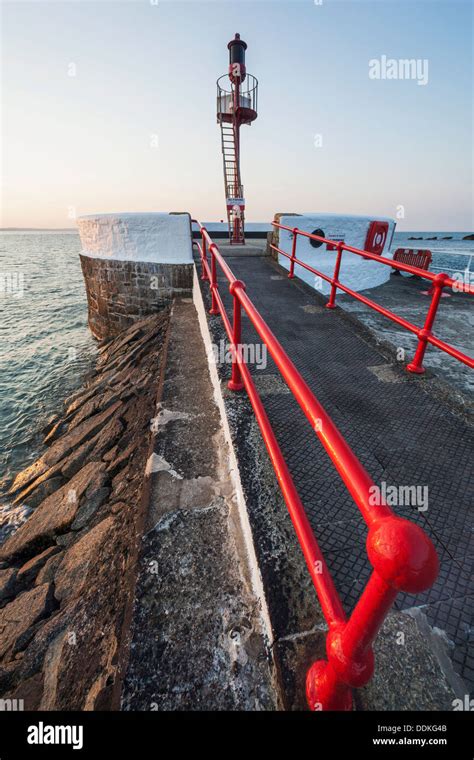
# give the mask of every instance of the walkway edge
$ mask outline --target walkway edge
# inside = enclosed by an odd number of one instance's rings
[[[244,540],[253,592],[260,604],[260,611],[262,623],[262,629],[267,642],[273,665],[275,667],[273,648],[274,636],[262,577],[258,562],[243,489],[241,480],[239,467],[228,420],[216,365],[211,359],[213,355],[212,342],[207,319],[205,307],[198,279],[196,265],[194,269],[193,294],[193,302],[197,312],[200,330],[207,356],[210,377],[216,403],[221,420],[224,438],[228,447],[229,467],[238,510],[241,530]],[[280,701],[281,695],[277,694]]]

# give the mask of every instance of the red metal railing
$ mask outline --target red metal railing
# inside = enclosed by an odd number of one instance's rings
[[[314,662],[307,672],[306,695],[310,710],[348,710],[352,708],[352,688],[364,686],[371,678],[374,667],[372,644],[399,591],[417,593],[430,587],[438,574],[438,558],[431,541],[419,527],[407,520],[395,516],[385,503],[373,504],[374,483],[324,408],[313,394],[247,294],[245,284],[236,278],[204,227],[198,223],[201,233],[201,244],[197,243],[202,267],[201,279],[209,282],[211,293],[211,314],[220,314],[229,340],[232,357],[232,375],[228,386],[233,390],[246,390],[257,420],[301,547],[329,629],[327,637],[327,659]],[[373,570],[367,585],[349,618],[345,614],[343,607],[259,395],[241,350],[241,312],[243,308],[322,444],[368,526],[367,551]],[[218,289],[217,264],[226,277],[233,300],[233,323],[228,316]]]
[[[452,279],[445,273],[436,274],[419,268],[358,249],[338,241],[334,241],[274,222],[273,227],[291,232],[293,236],[291,255],[271,243],[272,249],[290,260],[289,278],[293,278],[295,265],[300,266],[331,284],[330,296],[326,307],[330,309],[335,308],[336,293],[338,289],[348,294],[417,336],[418,344],[413,360],[405,367],[409,372],[420,374],[424,373],[423,360],[428,343],[435,346],[468,366],[474,369],[474,359],[433,335],[432,330],[438,307],[444,287],[454,287],[458,292],[474,293],[474,289],[468,285],[462,284]],[[431,281],[433,287],[429,293],[432,297],[423,328],[419,327],[366,297],[349,288],[339,281],[339,275],[343,251],[372,260],[400,271],[406,272]],[[310,265],[296,258],[296,248],[298,235],[327,244],[327,250],[336,250],[336,256],[334,272],[332,277],[321,272]]]

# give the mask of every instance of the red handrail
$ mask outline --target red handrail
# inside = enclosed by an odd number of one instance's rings
[[[398,592],[414,593],[430,588],[438,573],[438,558],[431,541],[419,527],[407,520],[395,516],[385,503],[373,504],[371,498],[375,484],[319,401],[314,395],[247,294],[245,284],[236,278],[207,231],[200,223],[196,221],[201,231],[201,244],[197,243],[202,267],[201,280],[209,281],[212,299],[210,314],[220,314],[229,340],[232,357],[232,376],[228,386],[233,390],[246,389],[272,463],[322,608],[329,630],[327,637],[327,659],[314,662],[307,673],[306,696],[311,710],[352,709],[352,688],[364,686],[371,678],[374,666],[372,644]],[[373,570],[367,585],[351,615],[347,618],[321,551],[310,525],[300,498],[241,350],[241,311],[242,307],[265,345],[362,514],[368,526],[367,551]],[[233,297],[234,319],[232,324],[219,294],[216,270],[217,263],[229,283],[229,290]],[[212,258],[209,266],[208,252]]]
[[[326,307],[330,309],[335,308],[336,293],[338,289],[348,294],[417,336],[418,343],[414,358],[406,367],[408,371],[418,374],[424,374],[423,359],[428,343],[436,347],[470,367],[474,369],[474,359],[432,334],[432,329],[444,287],[455,287],[457,291],[473,294],[474,290],[471,286],[462,284],[452,279],[445,273],[434,274],[430,271],[349,246],[340,241],[335,241],[272,221],[273,226],[279,229],[286,230],[293,234],[292,250],[291,255],[272,243],[273,250],[290,260],[289,279],[293,278],[295,263],[331,284],[330,297]],[[423,327],[419,327],[366,297],[349,288],[339,281],[339,275],[342,257],[344,250],[398,270],[432,281],[431,301]],[[333,277],[328,276],[306,263],[296,258],[296,245],[298,235],[324,243],[337,250]]]

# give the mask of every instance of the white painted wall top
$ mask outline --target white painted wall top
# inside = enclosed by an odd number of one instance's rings
[[[98,258],[143,262],[168,263],[174,264],[193,263],[190,218],[188,214],[171,214],[163,212],[158,213],[113,213],[82,216],[78,218],[77,223],[82,245],[82,253],[90,257]]]
[[[317,229],[323,230],[325,239],[342,240],[347,244],[363,250],[371,221],[389,222],[389,229],[385,245],[381,255],[385,258],[391,258],[390,247],[396,223],[391,218],[317,213],[309,213],[298,216],[281,216],[280,224],[312,233]],[[388,266],[345,252],[342,257],[342,261],[339,278],[341,282],[357,292],[366,289],[376,287],[388,281],[392,270]],[[336,257],[336,251],[327,251],[325,243],[318,248],[312,247],[309,239],[298,235],[296,257],[328,276],[333,276]],[[296,264],[294,274],[325,295],[329,294],[331,286],[321,278],[315,280],[315,275]],[[279,229],[279,247],[291,255],[292,233]],[[278,260],[284,268],[289,269],[290,263],[286,257],[279,255]]]

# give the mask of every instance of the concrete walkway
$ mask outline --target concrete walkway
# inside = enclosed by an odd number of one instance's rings
[[[474,557],[473,518],[469,495],[472,473],[473,434],[464,418],[431,392],[429,384],[404,372],[395,361],[390,364],[364,329],[340,310],[330,311],[324,308],[324,299],[299,280],[288,281],[285,272],[269,257],[234,256],[226,259],[236,276],[247,284],[247,292],[318,399],[322,403],[376,483],[419,487],[423,504],[394,506],[393,510],[422,526],[434,541],[442,563],[439,577],[432,589],[416,596],[401,593],[396,602],[397,611],[424,611],[431,626],[443,632],[455,670],[472,689],[474,682],[474,664],[472,648],[474,600],[472,574]],[[251,367],[268,414],[345,607],[349,613],[362,592],[370,573],[365,546],[366,529],[357,509],[318,440],[269,357],[267,367]],[[271,509],[259,503],[259,478],[263,489],[263,476],[256,476],[248,462],[251,422],[241,394],[228,395],[228,411],[237,421],[234,426],[235,441],[247,490],[249,515],[257,527],[260,519],[262,536],[270,530]],[[243,318],[243,343],[255,344],[260,342],[248,320]],[[220,317],[211,317],[210,326],[215,342],[224,337]],[[301,587],[299,605],[312,610],[312,590]],[[230,314],[231,303],[226,280],[219,276],[221,293]],[[229,364],[219,367],[223,381],[230,375]],[[294,630],[288,622],[291,612],[287,614],[280,631]],[[261,550],[268,558],[277,569],[270,550]],[[406,709],[422,709],[419,700]],[[301,626],[311,626],[312,612]],[[407,690],[400,683],[400,700]],[[265,508],[267,516],[265,525],[262,516]],[[396,657],[394,645],[389,656]],[[202,291],[208,297],[207,284]],[[280,608],[287,603],[280,598]]]
[[[210,376],[207,358],[195,307],[190,299],[175,300],[171,316],[165,378],[153,425],[156,436],[148,461],[149,493],[145,533],[142,537],[130,638],[129,657],[122,692],[122,709],[150,711],[175,710],[273,710],[277,703],[262,606],[256,594],[250,554],[246,545],[237,491],[229,469],[230,457]]]
[[[390,281],[378,287],[362,292],[369,298],[419,326],[423,326],[429,307],[431,298],[425,294],[429,289],[429,282],[410,277],[391,275]],[[474,296],[455,292],[447,288],[439,306],[434,326],[434,335],[450,343],[469,356],[474,356]],[[413,357],[418,342],[416,336],[410,333],[368,307],[345,294],[338,293],[337,302],[344,310],[353,314],[380,339],[390,343],[395,352],[402,348],[406,357],[405,364]],[[431,370],[454,390],[458,389],[466,398],[465,406],[473,406],[474,373],[469,367],[436,348],[429,346],[425,354],[424,365],[427,370]]]

